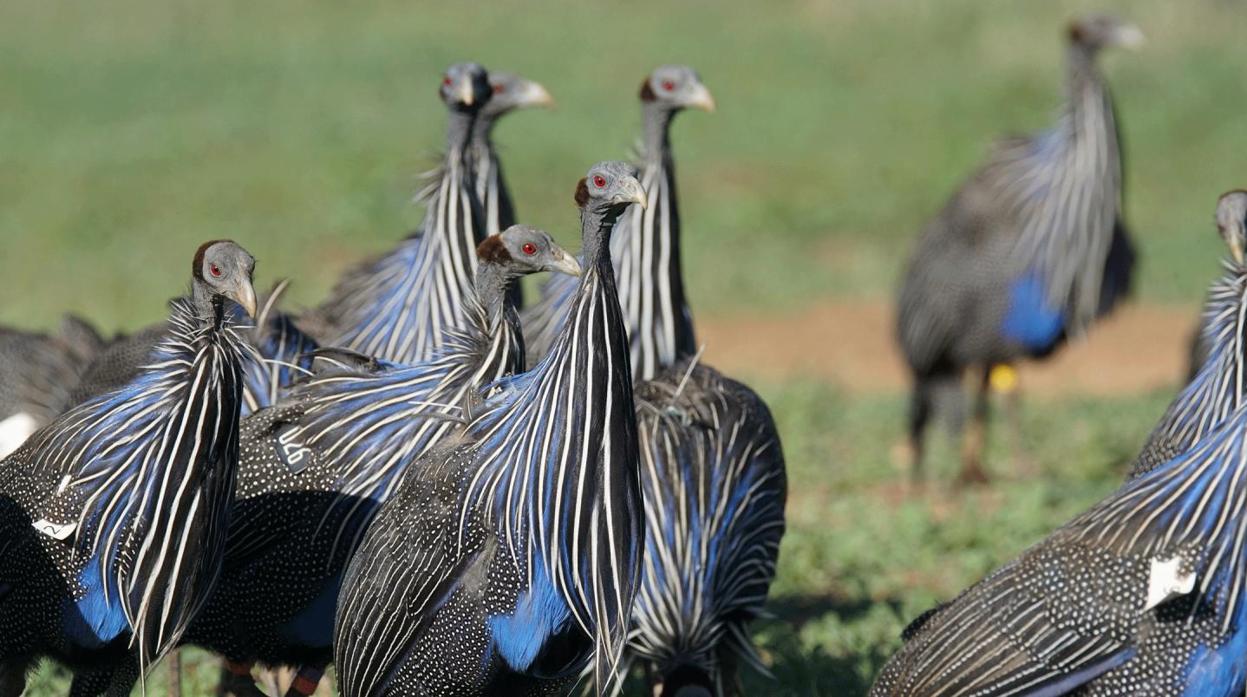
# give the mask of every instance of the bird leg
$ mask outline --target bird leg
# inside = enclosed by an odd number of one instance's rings
[[[253,664],[237,662],[225,659],[222,665],[222,669],[217,691],[218,697],[223,697],[231,694],[240,697],[268,697],[256,685],[251,671]]]
[[[986,484],[990,479],[983,467],[982,463],[985,444],[989,406],[991,367],[987,366],[984,370],[976,395],[970,422],[962,447],[962,468],[956,480],[959,486]]]
[[[289,688],[285,693],[285,697],[310,697],[316,692],[324,672],[324,666],[317,666],[305,665],[300,667]]]
[[[1011,453],[1015,470],[1024,477],[1032,476],[1035,472],[1034,464],[1026,453],[1022,433],[1019,383],[1016,369],[1012,365],[1000,364],[993,368],[990,375],[991,384],[994,390],[1002,395],[1003,406],[1008,426]]]
[[[180,653],[176,648],[168,655],[169,687],[169,697],[181,697],[182,693],[182,682]]]

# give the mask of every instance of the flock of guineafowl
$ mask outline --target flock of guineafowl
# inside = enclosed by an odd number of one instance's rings
[[[683,285],[678,201],[668,129],[685,108],[714,110],[712,94],[690,67],[659,66],[640,85],[644,134],[638,162],[600,161],[567,188],[579,214],[582,247],[577,257],[517,218],[490,134],[498,119],[514,109],[549,104],[551,96],[536,82],[462,62],[444,72],[438,92],[448,114],[444,157],[421,197],[427,208],[422,226],[388,252],[347,272],[322,305],[297,315],[278,309],[284,285],[256,294],[253,256],[232,240],[205,241],[193,254],[189,294],[172,300],[167,320],[106,342],[84,321],[68,318],[58,336],[0,330],[0,697],[22,695],[29,670],[48,657],[72,670],[71,695],[128,695],[152,665],[186,643],[222,656],[221,693],[262,695],[252,673],[259,666],[297,670],[286,695],[311,695],[331,662],[343,696],[614,694],[632,685],[660,697],[742,694],[740,668],[768,672],[750,637],[750,622],[763,614],[785,527],[786,474],[779,430],[759,395],[703,363]],[[1241,695],[1247,678],[1247,347],[1247,192],[1233,191],[1218,200],[1215,220],[1231,254],[1207,299],[1192,378],[1155,427],[1124,486],[958,596],[916,618],[876,680],[871,695]],[[1014,363],[1048,355],[1111,310],[1129,290],[1135,254],[1122,217],[1121,157],[1113,104],[1095,58],[1102,49],[1141,41],[1139,30],[1109,15],[1075,19],[1068,27],[1066,99],[1057,124],[1042,134],[1003,142],[920,234],[900,292],[897,335],[915,381],[908,425],[915,478],[922,475],[924,433],[933,417],[944,416],[964,438],[962,482],[986,480],[981,454],[990,390],[1012,384]],[[521,298],[519,278],[553,271],[536,298]],[[977,386],[966,432],[966,373]]]

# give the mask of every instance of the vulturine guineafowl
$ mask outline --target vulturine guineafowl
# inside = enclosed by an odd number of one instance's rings
[[[428,206],[421,227],[393,250],[348,272],[338,283],[329,297],[307,320],[304,327],[325,345],[347,348],[383,360],[408,364],[428,360],[441,345],[448,331],[462,328],[467,323],[461,311],[472,290],[476,246],[484,239],[485,229],[470,149],[473,128],[482,107],[490,100],[492,92],[485,69],[475,63],[452,64],[442,79],[439,95],[449,111],[445,154],[431,186],[419,196]]]
[[[639,578],[642,530],[635,417],[625,331],[617,301],[608,245],[613,224],[628,204],[645,202],[645,194],[630,165],[608,162],[593,166],[577,188],[583,235],[583,275],[560,336],[534,370],[498,381],[459,437],[416,464],[366,532],[345,576],[335,627],[335,662],[343,695],[551,694],[573,682],[586,664],[592,664],[598,691],[609,689],[626,642],[628,615]]]
[[[1238,314],[1242,307],[1242,297],[1247,287],[1247,269],[1244,265],[1244,250],[1247,245],[1247,191],[1237,190],[1225,193],[1218,200],[1215,219],[1218,232],[1227,245],[1229,256],[1224,263],[1226,273],[1211,286],[1201,319],[1199,335],[1207,354],[1189,383],[1174,400],[1148,438],[1131,471],[1131,478],[1143,474],[1184,452],[1220,425],[1243,405],[1247,383],[1247,354],[1247,326]]]
[[[785,526],[786,474],[779,434],[766,404],[750,388],[724,377],[698,360],[694,329],[683,291],[679,220],[669,129],[675,114],[690,106],[712,110],[715,101],[692,68],[663,65],[646,78],[640,90],[645,124],[643,182],[651,205],[620,220],[611,247],[633,363],[647,535],[642,582],[634,612],[628,656],[644,664],[658,695],[672,695],[696,687],[718,695],[735,689],[735,665],[743,660],[766,672],[749,641],[747,626],[762,610],[772,579]],[[558,326],[563,309],[556,304],[565,293],[559,281],[550,281],[535,314],[538,326]]]
[[[225,563],[218,587],[186,634],[186,641],[213,649],[231,660],[230,672],[249,680],[250,664],[301,665],[300,685],[313,690],[331,656],[333,614],[345,565],[375,510],[399,485],[413,463],[457,429],[482,399],[482,387],[524,368],[524,351],[515,308],[508,291],[521,275],[545,271],[579,273],[578,263],[542,230],[516,225],[480,244],[475,291],[464,310],[469,324],[449,338],[430,361],[408,367],[329,349],[318,358],[330,367],[295,389],[284,402],[242,421],[242,461]]]
[[[494,235],[514,225],[517,221],[511,196],[493,140],[493,129],[502,117],[518,109],[538,107],[552,107],[555,101],[541,84],[510,73],[490,71],[488,77],[493,96],[482,106],[473,128],[470,147],[476,186],[476,193],[483,210],[485,235]]]
[[[964,442],[961,481],[985,481],[982,459],[992,369],[1007,371],[1020,359],[1045,357],[1113,308],[1129,289],[1135,255],[1122,220],[1122,168],[1116,117],[1108,88],[1094,61],[1102,48],[1139,43],[1139,29],[1108,16],[1096,15],[1074,21],[1068,29],[1066,104],[1055,128],[1033,136],[1009,139],[998,146],[987,162],[965,183],[921,234],[905,275],[899,298],[898,338],[914,382],[908,425],[914,476],[921,476],[926,426],[937,410],[945,411],[957,436],[962,431],[963,375],[968,368],[980,376],[971,432]]]
[[[0,628],[0,696],[21,693],[26,668],[42,655],[56,658],[78,671],[72,694],[97,694],[111,685],[112,664],[121,663],[120,679],[127,685],[176,643],[215,582],[223,552],[238,455],[238,426],[245,342],[233,325],[231,307],[236,302],[252,315],[256,308],[251,282],[253,258],[232,241],[213,241],[201,246],[194,257],[191,296],[173,302],[168,330],[153,356],[155,360],[129,383],[75,407],[36,433],[0,466]]]
[[[687,66],[660,66],[644,79],[640,90],[644,131],[640,163],[641,179],[652,207],[632,210],[621,219],[611,241],[611,251],[624,317],[629,333],[633,372],[638,379],[652,377],[662,365],[670,364],[677,355],[691,355],[697,351],[690,314],[684,294],[680,247],[680,221],[669,129],[674,117],[688,107],[713,111],[716,102],[695,71]],[[525,335],[533,360],[539,359],[558,334],[576,285],[560,278],[551,278],[544,284],[540,300],[522,314]],[[640,344],[644,341],[655,342],[652,346]]]
[[[71,405],[71,390],[104,343],[97,331],[82,319],[66,315],[57,334],[38,334],[0,327],[0,460],[16,450],[28,436],[51,421]]]

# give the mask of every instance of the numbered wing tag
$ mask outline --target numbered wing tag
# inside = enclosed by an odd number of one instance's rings
[[[278,457],[285,463],[292,473],[299,473],[312,464],[312,450],[303,444],[299,427],[291,425],[285,425],[278,430],[275,446]]]
[[[59,541],[63,541],[73,534],[77,526],[76,522],[64,523],[56,523],[46,519],[42,519],[32,523],[35,530],[42,534]]]

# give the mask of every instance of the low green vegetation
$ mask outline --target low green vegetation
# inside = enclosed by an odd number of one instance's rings
[[[1104,56],[1125,129],[1129,217],[1144,257],[1138,292],[1143,302],[1196,301],[1222,250],[1209,225],[1216,195],[1243,184],[1242,69],[1247,62],[1240,5],[1216,0],[1108,0],[1104,3],[947,0],[692,0],[688,2],[378,2],[363,6],[326,0],[198,3],[119,0],[104,8],[73,1],[8,0],[0,5],[0,242],[0,323],[51,328],[64,310],[77,311],[110,329],[138,327],[162,315],[164,301],[185,286],[191,251],[205,239],[233,237],[257,254],[260,285],[293,276],[295,305],[314,303],[346,264],[385,248],[417,223],[422,211],[409,200],[440,146],[444,118],[434,93],[441,67],[468,58],[543,80],[560,102],[557,111],[513,116],[498,131],[521,217],[572,241],[571,186],[593,160],[626,156],[639,125],[635,91],[646,71],[661,61],[696,65],[719,101],[718,113],[682,115],[675,133],[686,234],[685,266],[698,316],[728,316],[739,309],[787,310],[831,296],[875,299],[891,291],[913,235],[1000,134],[1046,127],[1060,100],[1063,19],[1090,9],[1114,9],[1138,22],[1150,39],[1143,51]],[[1163,408],[1167,394],[1027,402],[1023,416],[1029,471],[1020,475],[998,437],[990,449],[997,483],[962,494],[944,486],[955,468],[954,448],[937,448],[927,489],[907,489],[899,450],[903,397],[893,394],[848,395],[828,384],[759,385],[779,420],[790,465],[789,525],[769,621],[759,624],[759,639],[777,680],[748,679],[748,695],[861,695],[911,617],[952,595],[1118,485],[1126,464]],[[209,694],[217,676],[213,659],[188,652],[187,694]],[[31,690],[33,696],[66,694],[66,675],[45,665]],[[156,670],[147,694],[163,694],[164,672]]]

